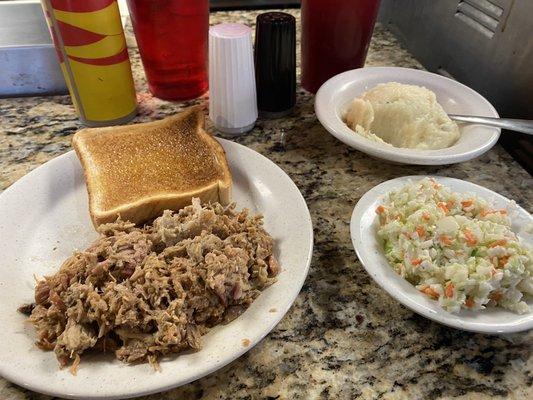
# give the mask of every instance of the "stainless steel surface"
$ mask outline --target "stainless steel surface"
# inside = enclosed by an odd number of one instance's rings
[[[491,126],[514,131],[528,134],[533,135],[533,120],[513,119],[496,118],[484,117],[473,116],[457,115],[449,114],[448,116],[453,120],[461,122]]]
[[[533,119],[533,24],[530,19],[533,14],[533,0],[382,0],[380,20],[387,25],[400,40],[429,70],[449,76],[472,87],[490,100],[500,113],[512,117]]]
[[[254,9],[277,8],[285,8],[300,7],[300,0],[210,0],[210,4],[211,10],[231,10]]]
[[[46,24],[44,15],[39,1],[0,1],[0,97],[9,97],[65,93],[67,89],[59,65],[58,59]]]

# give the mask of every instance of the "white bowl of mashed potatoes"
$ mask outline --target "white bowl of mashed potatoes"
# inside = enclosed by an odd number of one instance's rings
[[[429,72],[405,68],[387,67],[369,67],[344,72],[328,80],[318,91],[315,101],[315,111],[320,122],[331,134],[348,145],[372,156],[399,163],[426,165],[439,165],[463,162],[479,156],[489,150],[499,139],[500,129],[476,125],[455,124],[446,114],[456,114],[498,117],[497,111],[483,96],[457,81]]]

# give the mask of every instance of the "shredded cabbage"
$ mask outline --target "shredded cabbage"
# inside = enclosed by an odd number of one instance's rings
[[[378,237],[382,240],[385,255],[394,270],[428,296],[434,299],[449,312],[457,313],[462,308],[479,311],[487,306],[499,306],[520,314],[528,312],[527,296],[533,296],[533,250],[520,242],[511,228],[507,209],[491,209],[488,202],[471,194],[458,194],[428,177],[418,182],[410,183],[388,194],[383,204],[376,209],[379,219]]]

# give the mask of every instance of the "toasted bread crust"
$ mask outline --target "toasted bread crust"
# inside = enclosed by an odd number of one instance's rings
[[[89,210],[95,226],[114,221],[119,215],[122,219],[137,223],[141,223],[158,216],[166,209],[177,210],[189,204],[192,197],[199,197],[203,202],[216,201],[226,204],[231,201],[231,175],[223,148],[204,128],[204,112],[198,107],[193,107],[177,115],[153,122],[130,125],[100,128],[87,128],[79,131],[74,135],[72,143],[84,170],[89,198]]]

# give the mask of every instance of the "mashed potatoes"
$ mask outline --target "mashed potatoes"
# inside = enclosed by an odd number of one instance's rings
[[[345,117],[346,124],[357,133],[372,140],[389,144],[396,147],[426,150],[431,149],[442,149],[453,145],[458,139],[460,135],[458,125],[450,119],[439,103],[437,103],[435,94],[426,88],[417,86],[390,82],[391,83],[380,84],[365,93],[359,98],[354,99],[347,111]]]

